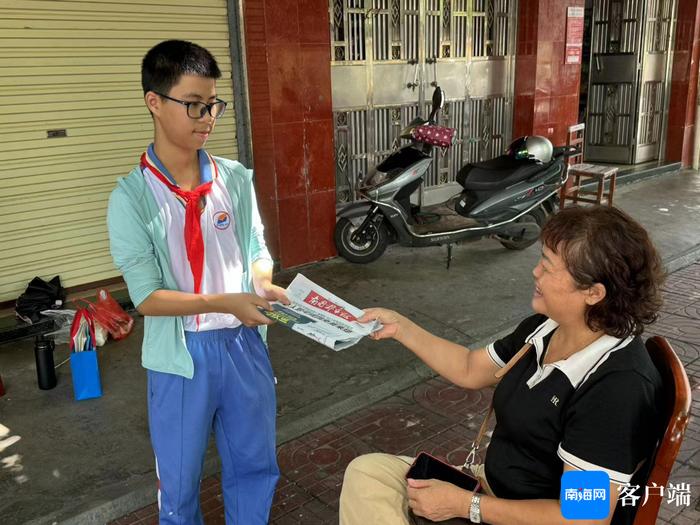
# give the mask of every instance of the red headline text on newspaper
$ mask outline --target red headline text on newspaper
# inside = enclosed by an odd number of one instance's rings
[[[304,300],[305,303],[329,313],[350,322],[354,322],[358,319],[343,308],[328,300],[316,293],[312,291],[308,295]]]

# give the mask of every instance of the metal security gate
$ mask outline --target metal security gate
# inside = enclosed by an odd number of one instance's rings
[[[354,201],[356,184],[379,162],[400,146],[399,131],[417,115],[427,116],[434,83],[438,83],[445,91],[447,101],[440,116],[441,123],[457,129],[455,145],[446,152],[434,151],[435,160],[425,183],[427,203],[430,193],[454,181],[458,170],[464,163],[494,157],[504,150],[511,136],[515,27],[517,4],[516,0],[329,0],[331,27],[333,107],[335,120],[336,192],[338,202]]]
[[[670,50],[674,31],[677,0],[595,0],[593,6],[591,53],[585,159],[592,161],[632,164],[658,159],[664,141],[670,78]]]

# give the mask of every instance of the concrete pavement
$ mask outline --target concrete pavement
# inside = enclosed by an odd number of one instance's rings
[[[153,502],[155,491],[155,472],[148,437],[145,398],[145,375],[139,360],[142,323],[138,321],[136,331],[126,341],[111,342],[99,352],[104,392],[101,399],[74,403],[68,367],[59,368],[59,385],[51,391],[37,390],[31,340],[0,344],[0,369],[8,394],[0,399],[0,422],[7,430],[0,437],[0,516],[2,523],[104,523]],[[407,249],[393,245],[381,259],[370,265],[357,267],[338,258],[298,269],[308,277],[359,307],[382,305],[404,312],[428,329],[460,343],[475,346],[485,344],[528,314],[532,287],[531,271],[539,255],[538,245],[521,252],[506,251],[493,239],[456,246],[450,271],[445,269],[446,248]],[[271,328],[269,340],[273,364],[278,380],[278,443],[285,444],[400,393],[407,405],[406,394],[432,378],[432,373],[408,352],[394,343],[374,344],[368,340],[338,354],[280,327]],[[647,226],[672,272],[700,258],[700,175],[689,171],[678,174],[667,174],[617,188],[616,204]],[[217,471],[213,453],[205,465],[208,475]],[[292,280],[296,272],[284,272],[277,279],[282,285]],[[56,350],[56,362],[67,355],[67,347]],[[367,443],[356,447],[359,452]]]

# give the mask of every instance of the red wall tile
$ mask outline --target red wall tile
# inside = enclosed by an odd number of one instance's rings
[[[268,81],[270,86],[269,91],[273,122],[277,124],[281,123],[300,122],[303,118],[302,62],[301,57],[301,46],[297,43],[287,45],[268,45]]]
[[[677,162],[681,160],[682,157],[685,126],[669,126],[667,134],[667,141],[666,154],[667,160]]]
[[[279,218],[280,252],[281,265],[285,268],[295,266],[312,261],[309,246],[308,208],[306,195],[279,200]]]
[[[565,46],[567,11],[567,6],[584,6],[583,0],[578,0],[564,3],[559,0],[527,0],[519,3],[517,48],[515,82],[514,136],[537,134],[548,136],[556,145],[565,143],[568,127],[578,122],[578,103],[580,87],[580,65],[565,65]],[[545,12],[546,16],[537,15]]]
[[[674,52],[674,62],[672,72],[672,82],[679,82],[683,83],[688,81],[689,75],[689,70],[688,65],[690,61],[691,54],[689,50],[682,50]]]
[[[533,120],[535,125],[543,125],[550,122],[550,110],[552,103],[552,98],[548,96],[542,97],[536,96],[534,102],[534,118]]]
[[[671,100],[669,109],[666,159],[670,161],[680,161],[685,166],[690,165],[692,158],[692,146],[695,129],[694,125],[696,106],[696,98],[698,71],[698,59],[700,59],[700,3],[692,0],[679,0],[676,39],[674,46],[674,60],[672,69]]]
[[[558,75],[558,89],[560,89],[562,93],[575,94],[578,98],[579,92],[580,94],[581,71],[580,67],[572,65],[562,65]]]
[[[331,190],[335,191],[335,169],[333,123],[331,119],[305,122],[306,137],[305,164],[307,166],[310,191],[314,192]]]
[[[536,74],[527,74],[528,71],[536,71],[537,67],[537,57],[534,55],[519,55],[516,59],[516,74],[514,88],[518,96],[523,95],[534,95],[536,83]]]
[[[327,0],[265,0],[261,2],[243,2],[246,48],[254,164],[259,206],[266,228],[266,240],[271,251],[284,268],[328,257],[334,254],[332,231],[335,221],[334,155],[331,96],[329,16]],[[309,203],[313,203],[313,223],[309,216]]]
[[[513,135],[514,137],[518,137],[530,134],[532,133],[533,126],[534,104],[534,95],[516,95],[514,102],[514,112]]]
[[[301,83],[303,114],[304,120],[332,119],[332,101],[330,55],[330,46],[318,44],[301,45],[302,68],[301,73]]]
[[[518,4],[518,26],[517,43],[529,43],[537,41],[538,19],[540,0],[521,0]],[[527,53],[525,49],[518,52]]]
[[[575,4],[558,0],[550,0],[547,4],[546,16],[540,18],[540,38],[563,43],[566,39],[566,29],[567,7]]]
[[[274,124],[274,160],[278,198],[283,199],[295,196],[305,195],[307,182],[307,169],[305,165],[305,154],[306,142],[304,124],[300,122],[292,123]]]
[[[274,154],[275,151],[272,140],[264,142],[260,141],[256,144],[256,149],[254,153],[254,174],[257,194],[267,197],[276,198],[277,190],[277,185]]]
[[[327,0],[299,0],[299,12],[302,13],[302,23],[300,27],[300,39],[301,43],[317,43],[324,44],[327,48],[330,41],[329,4]],[[306,16],[306,14],[311,14],[311,16]]]
[[[550,114],[550,121],[567,127],[570,125],[574,124],[578,116],[578,100],[579,98],[577,94],[571,95],[565,95],[553,97],[552,102],[552,108]]]
[[[695,125],[689,125],[684,129],[682,150],[681,161],[684,166],[690,166],[692,163],[692,159],[693,153],[692,149],[694,144],[694,137]]]
[[[314,260],[324,259],[335,256],[336,252],[333,239],[335,224],[335,188],[327,191],[309,194],[309,228],[310,232],[309,243],[309,249]],[[329,220],[330,216],[334,220]]]
[[[277,200],[273,197],[265,197],[258,193],[257,197],[259,210],[265,230],[265,237],[267,246],[274,258],[279,252],[279,236],[278,205]]]
[[[293,44],[298,44],[300,41],[300,21],[298,0],[265,0],[265,31],[267,44],[280,44],[284,45]]]

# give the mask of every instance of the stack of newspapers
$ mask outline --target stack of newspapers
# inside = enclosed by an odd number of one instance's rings
[[[381,325],[376,321],[361,324],[356,320],[363,316],[363,311],[353,306],[298,273],[286,290],[290,305],[275,302],[271,302],[272,310],[262,310],[265,315],[276,322],[310,338],[336,351],[345,349],[355,344],[365,336],[381,329]]]

